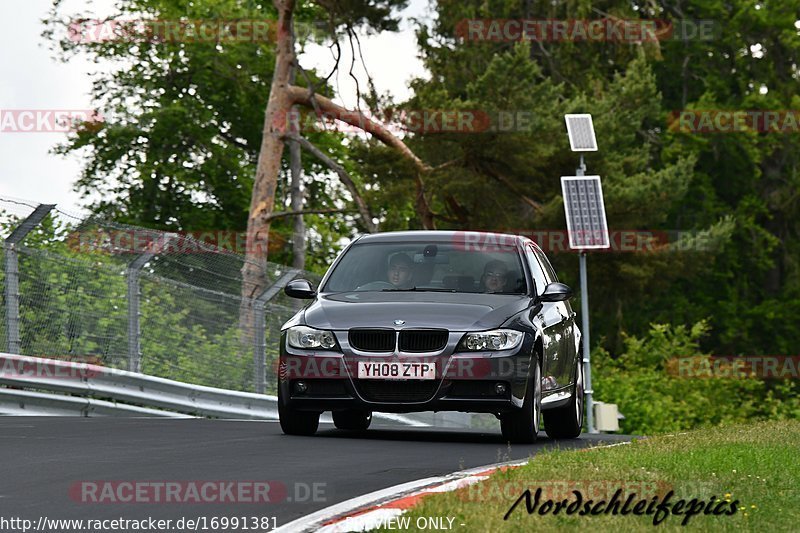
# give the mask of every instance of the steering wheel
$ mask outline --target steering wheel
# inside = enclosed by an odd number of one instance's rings
[[[363,285],[356,288],[356,291],[363,291],[378,290],[395,288],[394,284],[384,281],[374,281]]]

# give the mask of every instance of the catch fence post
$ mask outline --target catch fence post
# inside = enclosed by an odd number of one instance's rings
[[[279,293],[300,271],[299,269],[290,269],[253,301],[254,315],[254,351],[253,355],[254,359],[254,381],[256,393],[263,394],[266,392],[266,333],[265,316],[267,303]]]
[[[160,239],[149,244],[146,250],[129,263],[126,269],[127,285],[128,319],[128,369],[132,372],[141,373],[141,348],[140,309],[140,273],[142,269],[159,251],[163,250],[167,243],[178,235],[171,233],[163,235]],[[138,242],[134,237],[133,242]]]
[[[7,343],[6,352],[12,354],[21,355],[21,342],[19,304],[20,297],[19,286],[19,266],[17,246],[28,234],[32,229],[36,227],[51,210],[55,208],[55,204],[40,204],[34,210],[4,241],[5,271],[5,294]]]

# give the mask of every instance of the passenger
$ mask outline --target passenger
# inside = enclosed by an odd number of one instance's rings
[[[507,280],[509,269],[505,262],[498,260],[492,260],[485,265],[484,271],[481,280],[481,286],[485,292],[493,293],[506,291]]]
[[[397,253],[390,260],[387,275],[388,280],[395,288],[406,289],[412,287],[413,261],[409,256],[403,253]]]

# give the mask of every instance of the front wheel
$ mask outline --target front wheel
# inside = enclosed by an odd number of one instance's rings
[[[370,426],[372,418],[372,413],[369,411],[351,410],[345,410],[341,411],[333,411],[332,416],[334,424],[338,429],[354,431],[365,431]]]
[[[315,434],[318,428],[320,413],[316,412],[301,411],[293,409],[286,405],[281,392],[281,388],[279,385],[278,396],[278,405],[279,419],[281,428],[285,434],[290,435],[310,436]]]
[[[543,414],[546,432],[549,437],[555,439],[569,439],[576,438],[581,434],[584,414],[584,388],[582,354],[578,357],[574,374],[575,376],[575,383],[572,396],[568,403],[561,407],[545,411]]]
[[[502,434],[505,440],[517,444],[528,444],[535,443],[538,435],[541,409],[541,370],[539,362],[535,359],[533,376],[529,379],[523,405],[520,409],[501,416],[500,421]]]

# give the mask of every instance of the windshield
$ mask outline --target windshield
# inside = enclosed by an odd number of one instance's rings
[[[456,243],[400,242],[395,243],[365,243],[353,245],[345,254],[335,268],[324,287],[322,292],[377,291],[429,291],[483,293],[527,294],[524,272],[515,246],[492,246],[490,251],[468,250]]]

